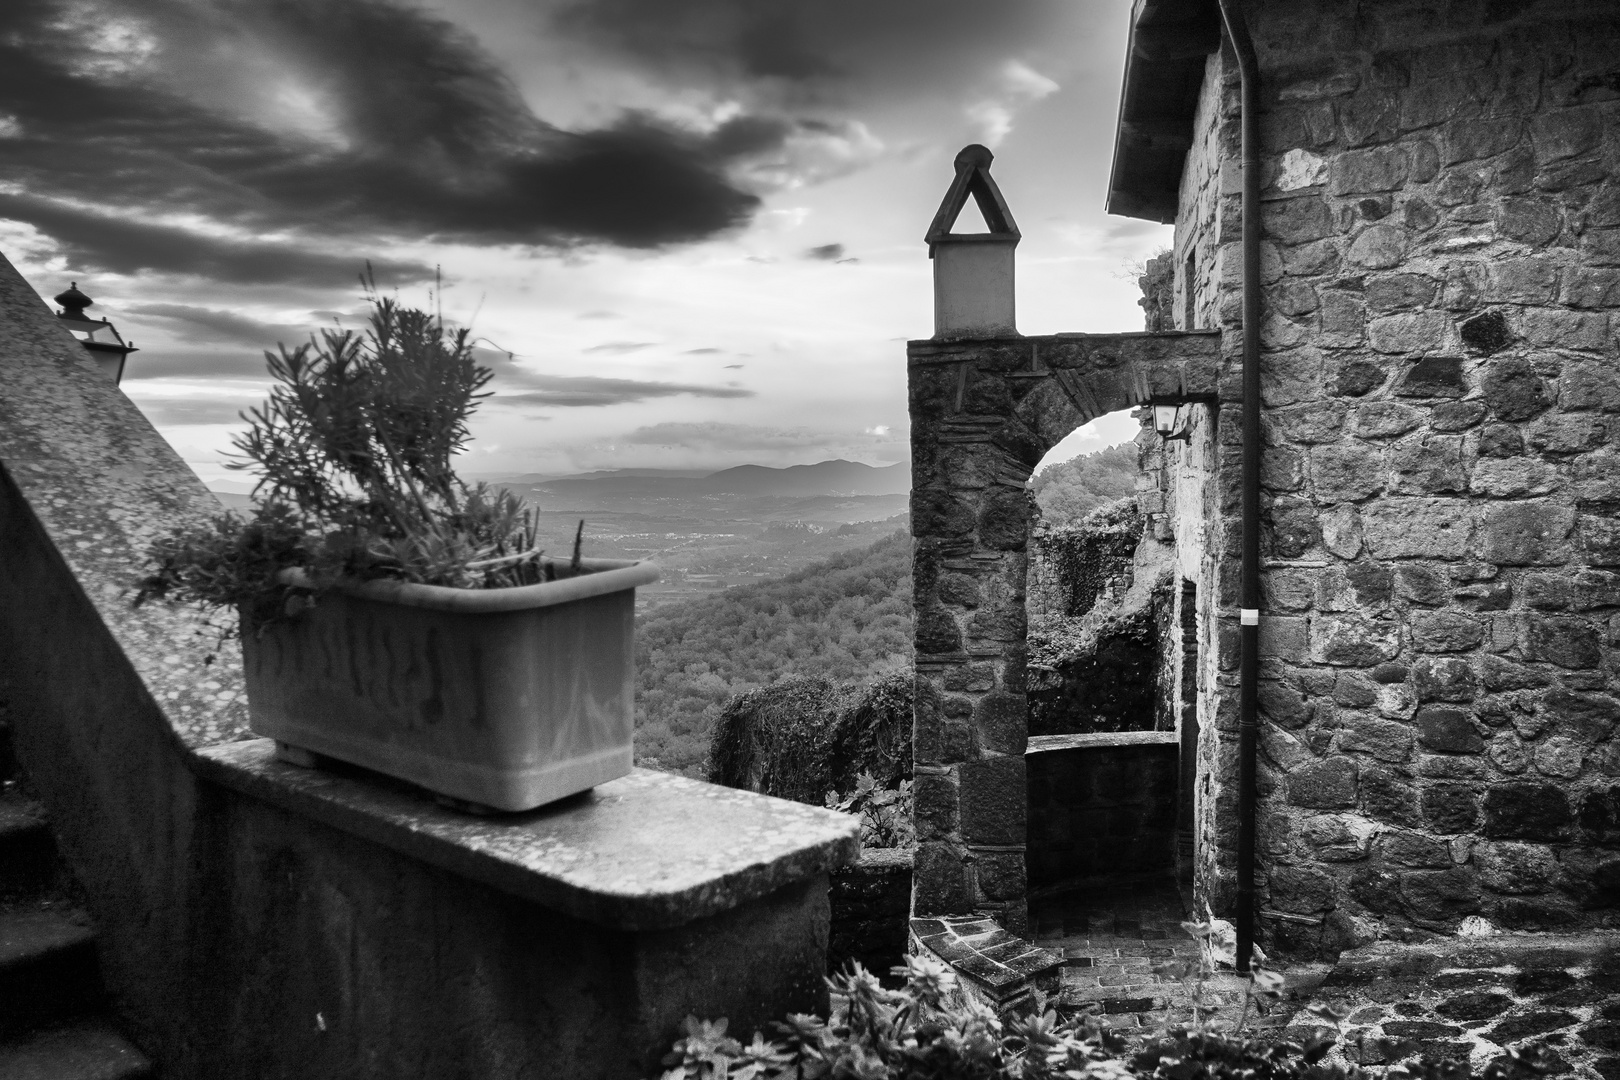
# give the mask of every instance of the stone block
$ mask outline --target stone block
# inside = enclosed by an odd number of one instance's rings
[[[1443,753],[1466,754],[1479,753],[1484,747],[1484,741],[1472,721],[1470,714],[1460,709],[1431,705],[1420,707],[1413,719],[1420,743],[1427,749]]]
[[[976,526],[980,543],[991,550],[1023,550],[1027,540],[1030,513],[1027,498],[1023,492],[998,487],[983,497],[977,517]]]
[[[1258,634],[1260,657],[1299,662],[1308,655],[1307,619],[1301,617],[1269,616],[1262,619]]]
[[[1573,267],[1565,271],[1563,291],[1560,298],[1563,303],[1576,309],[1603,309],[1620,307],[1620,270]]]
[[[961,830],[964,839],[968,844],[1021,845],[1025,843],[1026,811],[1025,762],[1021,756],[1008,757],[987,757],[961,764],[958,769]]]
[[[1482,385],[1482,391],[1494,417],[1503,421],[1518,422],[1530,419],[1542,413],[1554,400],[1546,384],[1529,362],[1517,359],[1498,359],[1491,362],[1486,368]],[[1487,316],[1479,316],[1473,323]]]
[[[1537,308],[1525,311],[1520,320],[1521,333],[1529,344],[1540,347],[1601,352],[1607,347],[1609,340],[1609,318],[1606,313],[1573,311],[1558,308]]]
[[[1362,438],[1393,438],[1413,430],[1422,422],[1423,413],[1415,407],[1395,402],[1376,401],[1362,404],[1357,407],[1353,422],[1353,433]]]
[[[1364,284],[1364,293],[1368,309],[1380,312],[1403,311],[1422,308],[1432,303],[1438,291],[1439,283],[1433,278],[1418,273],[1391,273],[1380,275],[1370,276]]]
[[[1334,878],[1322,870],[1310,867],[1280,865],[1271,867],[1267,876],[1267,894],[1272,907],[1280,911],[1309,915],[1324,912],[1335,906],[1337,890]]]
[[[1584,834],[1592,840],[1607,845],[1620,844],[1620,785],[1610,784],[1602,787],[1590,788],[1579,796],[1579,822]]]
[[[1392,659],[1399,654],[1399,627],[1395,622],[1373,620],[1359,614],[1331,615],[1319,614],[1311,617],[1311,658],[1314,662],[1347,667],[1368,667]]]
[[[1620,722],[1620,703],[1608,694],[1581,693],[1555,688],[1547,693],[1542,703],[1544,712],[1561,730],[1569,732],[1587,743],[1600,743],[1611,738]]]
[[[1321,401],[1270,412],[1263,419],[1270,432],[1270,440],[1309,444],[1331,443],[1338,439],[1347,413],[1347,406],[1341,401]]]
[[[1573,362],[1565,365],[1559,379],[1558,400],[1563,409],[1571,411],[1600,410],[1612,413],[1620,411],[1620,377],[1606,365],[1580,362]],[[1620,308],[1620,298],[1615,305]]]
[[[1480,299],[1487,303],[1501,303],[1519,305],[1547,304],[1553,302],[1558,293],[1561,265],[1548,256],[1526,256],[1494,260],[1485,266],[1485,277],[1480,292]]]
[[[1299,691],[1284,683],[1273,681],[1262,681],[1257,689],[1259,715],[1268,722],[1281,728],[1296,730],[1304,727],[1311,719],[1312,709]]]
[[[1482,682],[1487,690],[1494,691],[1541,688],[1547,684],[1547,678],[1534,669],[1487,653],[1480,656],[1479,665]]]
[[[1541,740],[1535,744],[1533,759],[1536,770],[1546,776],[1564,779],[1573,779],[1579,776],[1582,770],[1585,755],[1581,746],[1573,740],[1564,736],[1551,736]]]
[[[1523,457],[1495,458],[1482,458],[1475,463],[1470,479],[1470,488],[1475,494],[1502,498],[1520,498],[1550,494],[1558,487],[1559,477],[1555,467],[1540,459]]]
[[[1328,181],[1330,194],[1339,196],[1362,193],[1396,191],[1405,185],[1411,170],[1410,158],[1405,148],[1397,144],[1350,151],[1337,155],[1331,162]]]
[[[1459,331],[1463,344],[1471,349],[1488,355],[1506,348],[1515,338],[1506,316],[1499,310],[1493,309],[1473,317],[1460,324]]]
[[[1573,820],[1569,799],[1561,787],[1544,783],[1511,782],[1494,784],[1486,789],[1483,802],[1482,835],[1492,839],[1522,839],[1542,841],[1564,838]]]
[[[1282,245],[1294,245],[1322,239],[1334,231],[1331,211],[1326,201],[1319,195],[1313,194],[1267,202],[1262,205],[1264,234],[1270,239]]]
[[[1479,556],[1489,562],[1501,565],[1556,565],[1569,561],[1571,551],[1569,540],[1574,528],[1575,510],[1568,502],[1549,499],[1531,499],[1520,502],[1490,504],[1483,508],[1476,538]]]
[[[1441,783],[1429,786],[1422,793],[1421,799],[1423,818],[1437,832],[1443,834],[1457,834],[1471,831],[1477,826],[1479,819],[1479,809],[1477,799],[1473,789],[1464,784],[1450,783]]]
[[[1404,494],[1427,494],[1460,493],[1466,489],[1467,481],[1463,461],[1463,439],[1456,435],[1431,434],[1401,441],[1391,448],[1390,457],[1394,481],[1392,490]]]
[[[1497,211],[1497,226],[1499,234],[1513,241],[1537,247],[1547,244],[1558,237],[1563,227],[1563,214],[1557,204],[1542,198],[1521,197],[1503,199]]]
[[[943,839],[958,829],[958,797],[956,779],[952,774],[916,773],[913,778],[914,814],[919,837],[924,840]]]
[[[1402,227],[1386,224],[1369,226],[1354,238],[1347,253],[1349,261],[1357,266],[1369,269],[1388,269],[1400,265],[1405,259],[1408,247],[1408,235]]]
[[[1478,679],[1471,665],[1461,658],[1422,656],[1412,666],[1412,678],[1417,702],[1465,702],[1474,700],[1478,695]]]
[[[1320,540],[1320,524],[1311,503],[1303,499],[1279,496],[1268,510],[1262,512],[1262,545],[1275,557],[1287,559],[1300,557]]]
[[[1368,343],[1377,351],[1390,354],[1431,352],[1445,347],[1452,323],[1444,314],[1437,312],[1404,312],[1377,317],[1367,325]]]
[[[1473,876],[1462,870],[1453,868],[1444,870],[1418,870],[1406,871],[1399,874],[1401,896],[1414,919],[1432,922],[1450,922],[1478,911],[1480,907],[1478,886]]]
[[[1359,501],[1382,491],[1384,486],[1384,468],[1381,451],[1375,446],[1356,440],[1346,440],[1335,444],[1314,447],[1310,452],[1311,481],[1317,498],[1324,503]]]
[[[1341,262],[1338,246],[1334,240],[1329,239],[1300,244],[1282,249],[1280,254],[1281,270],[1285,275],[1297,277],[1310,277],[1334,274]]]
[[[1395,572],[1395,586],[1398,594],[1404,598],[1421,604],[1438,605],[1449,601],[1451,593],[1450,578],[1443,570],[1428,565],[1407,563],[1397,566]]]
[[[1298,348],[1274,352],[1268,355],[1261,371],[1261,390],[1263,402],[1269,409],[1298,403],[1318,400],[1321,395],[1322,356],[1314,348]]]
[[[1431,411],[1430,425],[1433,430],[1441,432],[1460,432],[1477,425],[1486,416],[1486,405],[1479,401],[1447,401],[1435,405]]]
[[[918,844],[914,857],[913,868],[913,907],[915,915],[931,915],[963,913],[969,910],[971,901],[961,858],[952,846],[942,841],[931,841]]]
[[[1355,806],[1357,798],[1358,766],[1353,759],[1346,757],[1331,757],[1323,761],[1298,769],[1287,777],[1288,800],[1292,805],[1315,809],[1341,809]]]
[[[1543,418],[1531,429],[1528,441],[1530,448],[1549,455],[1566,455],[1584,452],[1598,447],[1605,441],[1607,430],[1604,418],[1596,415],[1581,413],[1564,415],[1554,415]]]
[[[1420,651],[1435,653],[1461,652],[1477,647],[1484,639],[1484,629],[1477,620],[1460,613],[1450,611],[1416,612],[1410,617],[1413,646]]]
[[[982,696],[974,706],[974,723],[984,747],[1001,754],[1016,755],[1024,752],[1028,731],[1026,700],[1024,696],[998,691]]]
[[[1458,358],[1432,356],[1418,361],[1406,369],[1396,386],[1396,394],[1400,396],[1425,398],[1442,397],[1458,398],[1467,394],[1468,384],[1462,361]],[[1391,316],[1390,318],[1413,318],[1410,316]]]
[[[1602,138],[1604,110],[1601,106],[1583,106],[1537,114],[1531,122],[1531,136],[1538,160],[1544,163],[1574,157],[1594,149]]]
[[[1332,382],[1333,393],[1342,397],[1362,397],[1384,385],[1389,371],[1382,365],[1360,360],[1356,360],[1344,364],[1337,369]]]
[[[1375,845],[1375,853],[1388,863],[1411,868],[1450,868],[1453,864],[1449,845],[1443,841],[1421,832],[1397,830],[1388,832],[1379,837]]]
[[[1368,753],[1380,761],[1398,763],[1410,760],[1414,741],[1414,730],[1402,722],[1362,716],[1352,716],[1342,721],[1334,743],[1340,750]]]
[[[1583,235],[1581,242],[1581,256],[1583,261],[1590,266],[1620,266],[1620,228],[1591,229]]]
[[[1374,557],[1381,559],[1423,558],[1454,560],[1464,556],[1472,545],[1475,526],[1473,507],[1461,499],[1406,497],[1391,497],[1368,504],[1362,511],[1363,534],[1366,545]]]
[[[1598,628],[1580,617],[1533,614],[1526,614],[1521,619],[1519,645],[1526,659],[1550,662],[1567,669],[1577,670],[1597,667],[1602,657]]]
[[[915,614],[915,643],[918,653],[925,654],[953,653],[961,649],[961,635],[955,620],[948,610],[938,606],[920,607]]]
[[[1522,136],[1523,122],[1516,116],[1454,120],[1445,127],[1442,161],[1448,165],[1491,157],[1513,148]]]
[[[1323,546],[1332,554],[1338,558],[1347,560],[1356,558],[1363,546],[1362,526],[1359,513],[1354,506],[1339,506],[1326,509],[1320,516],[1320,527]]]

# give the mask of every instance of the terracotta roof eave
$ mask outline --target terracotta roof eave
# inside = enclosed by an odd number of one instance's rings
[[[1106,208],[1108,213],[1162,222],[1175,220],[1181,171],[1192,140],[1192,126],[1208,54],[1220,46],[1219,10],[1214,0],[1137,0],[1133,11]]]

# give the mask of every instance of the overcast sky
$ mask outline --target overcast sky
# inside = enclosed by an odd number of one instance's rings
[[[380,283],[409,303],[428,304],[437,267],[443,312],[485,340],[496,393],[477,414],[466,473],[807,463],[839,456],[881,465],[907,458],[904,340],[931,334],[930,268],[922,238],[964,144],[983,141],[997,152],[993,171],[1020,226],[1018,317],[1022,332],[1140,330],[1131,266],[1169,242],[1169,228],[1102,214],[1130,0],[346,0],[3,0],[0,4],[0,248],[47,298],[75,280],[137,345],[123,387],[206,480],[219,478],[237,412],[263,397],[263,348],[300,342],[319,324],[361,325],[365,308],[357,278],[369,258]],[[1118,425],[1080,450],[1128,436]]]

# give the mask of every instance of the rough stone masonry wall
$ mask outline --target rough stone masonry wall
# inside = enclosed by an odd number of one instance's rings
[[[1262,64],[1265,463],[1261,799],[1262,927],[1271,941],[1300,948],[1341,948],[1414,927],[1449,930],[1476,913],[1508,928],[1615,923],[1620,892],[1620,667],[1620,389],[1616,350],[1620,281],[1620,29],[1611,5],[1574,2],[1340,3],[1335,0],[1264,0],[1247,5]],[[1177,231],[1227,249],[1197,272],[1221,283],[1221,325],[1236,329],[1236,184],[1208,199],[1211,182],[1191,187]],[[1230,753],[1204,763],[1213,788],[1203,808],[1208,897],[1225,897]],[[1222,424],[1221,497],[1229,569],[1236,510],[1237,424]],[[1236,672],[1236,575],[1222,574],[1220,680]],[[1187,176],[1217,178],[1231,165],[1235,139],[1203,139]],[[1236,719],[1226,692],[1205,750],[1230,737]],[[1210,132],[1228,129],[1234,113],[1228,93],[1221,118],[1201,117]]]

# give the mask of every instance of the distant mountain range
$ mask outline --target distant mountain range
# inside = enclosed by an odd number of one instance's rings
[[[745,465],[711,473],[677,470],[633,469],[604,471],[566,476],[535,474],[486,476],[481,479],[539,494],[578,499],[641,497],[699,497],[713,495],[798,498],[823,495],[863,496],[904,494],[910,490],[910,463],[879,467],[840,459],[784,468]]]

